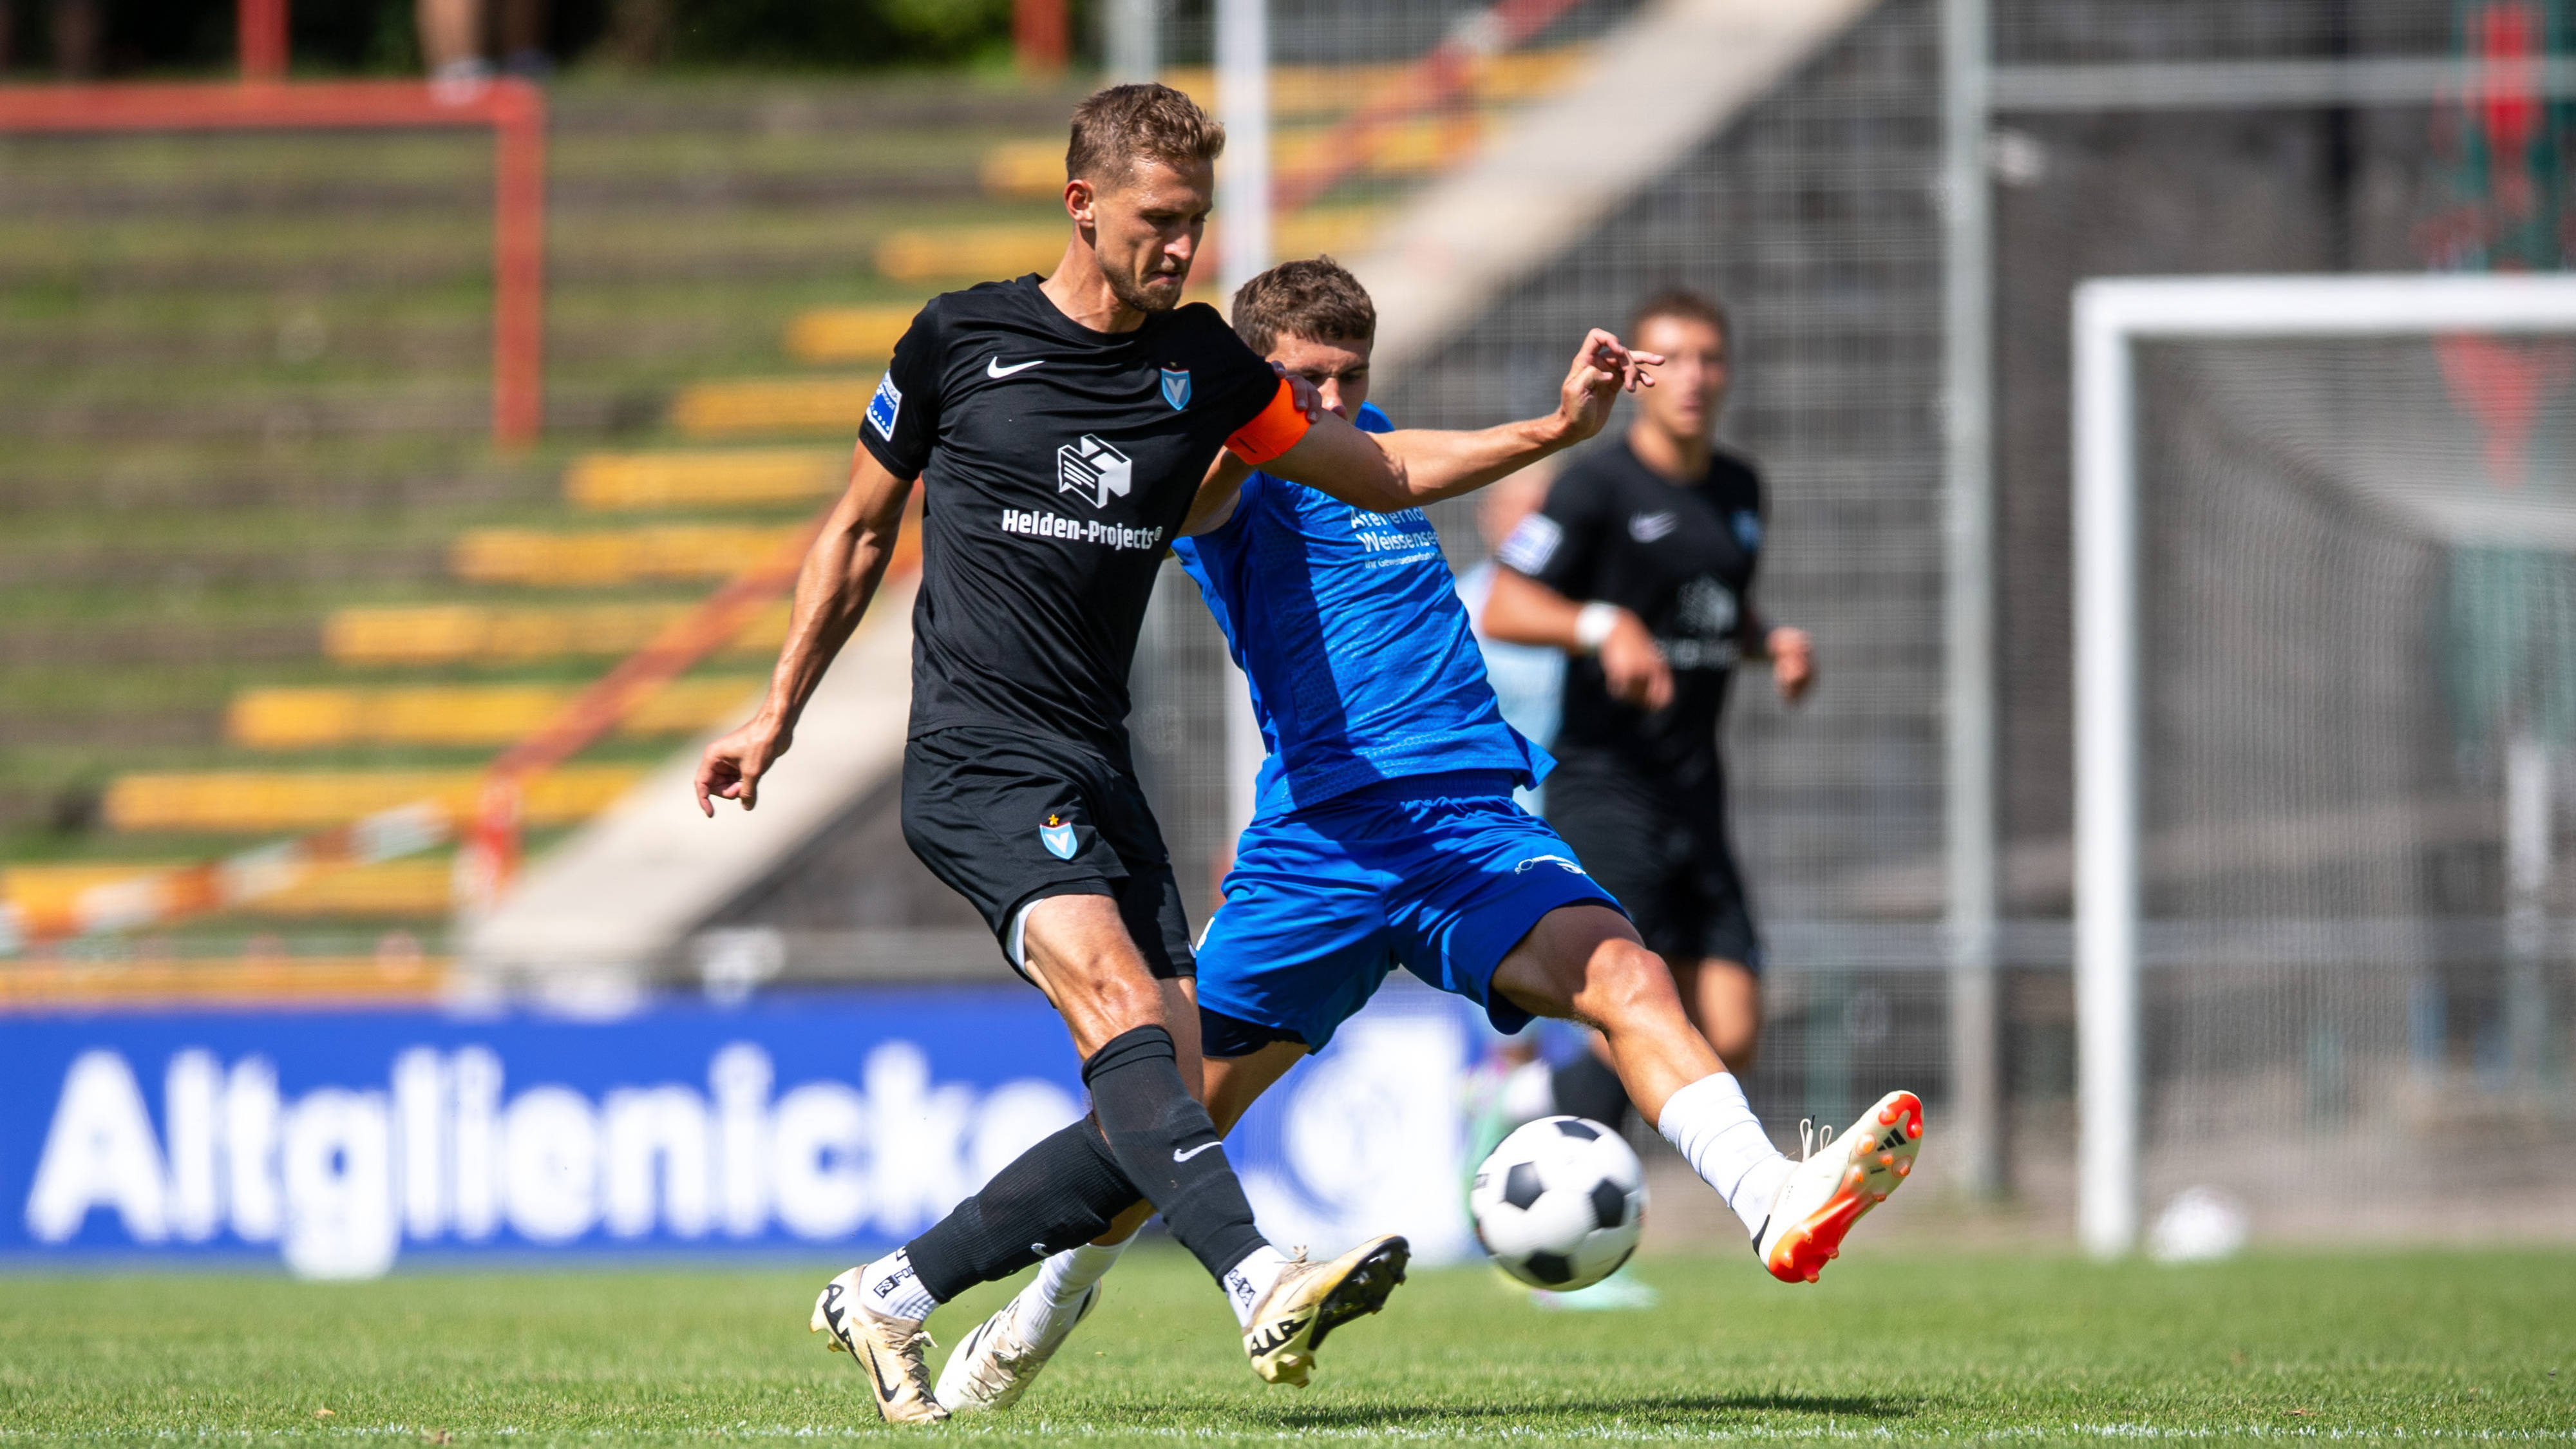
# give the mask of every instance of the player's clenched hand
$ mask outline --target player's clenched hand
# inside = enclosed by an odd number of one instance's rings
[[[1775,684],[1783,700],[1793,705],[1801,701],[1813,686],[1816,676],[1811,637],[1802,629],[1779,625],[1768,632],[1765,648],[1771,661]]]
[[[758,782],[773,762],[789,748],[793,729],[763,713],[739,728],[707,745],[695,776],[695,798],[705,816],[713,818],[715,798],[738,800],[746,811],[755,808]]]
[[[1579,348],[1561,389],[1558,420],[1568,442],[1581,441],[1598,433],[1607,423],[1619,393],[1655,385],[1647,367],[1663,362],[1662,355],[1629,350],[1614,334],[1597,328],[1590,331]]]
[[[1672,671],[1659,646],[1636,615],[1624,610],[1597,652],[1609,694],[1623,703],[1649,711],[1660,711],[1671,703],[1673,692]]]

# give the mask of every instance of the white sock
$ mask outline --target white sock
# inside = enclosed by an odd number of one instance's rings
[[[879,1315],[919,1322],[927,1319],[940,1302],[921,1282],[904,1250],[867,1264],[861,1273],[859,1297],[863,1306]]]
[[[1760,1232],[1778,1190],[1793,1171],[1793,1164],[1773,1146],[1732,1073],[1720,1072],[1686,1085],[1668,1099],[1657,1125],[1659,1132],[1681,1153],[1699,1175],[1725,1198],[1750,1232]]]
[[[1276,1282],[1290,1260],[1270,1246],[1264,1244],[1226,1273],[1222,1281],[1241,1327],[1248,1328],[1256,1307]]]
[[[1132,1239],[1104,1246],[1088,1243],[1054,1254],[1044,1261],[1033,1287],[1052,1306],[1069,1308],[1114,1265]]]

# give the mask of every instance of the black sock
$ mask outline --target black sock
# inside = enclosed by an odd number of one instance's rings
[[[1118,1167],[1094,1121],[1087,1116],[1034,1145],[1000,1171],[979,1191],[907,1245],[906,1251],[921,1284],[943,1303],[976,1284],[998,1280],[1053,1253],[1092,1240],[1108,1228],[1115,1217],[1142,1197]]]
[[[1610,1127],[1615,1132],[1623,1132],[1631,1102],[1615,1071],[1588,1049],[1551,1073],[1551,1086],[1557,1113],[1587,1118]]]
[[[1083,1065],[1083,1075],[1110,1150],[1124,1173],[1158,1209],[1173,1234],[1218,1280],[1266,1243],[1255,1226],[1253,1212],[1221,1146],[1221,1139],[1204,1107],[1188,1095],[1178,1074],[1174,1042],[1164,1026],[1138,1027],[1109,1041]]]

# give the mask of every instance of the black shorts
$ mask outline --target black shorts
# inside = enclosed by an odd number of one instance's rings
[[[1676,789],[1643,780],[1627,769],[1568,762],[1547,778],[1546,819],[1572,849],[1592,878],[1619,900],[1649,948],[1668,957],[1730,960],[1758,974],[1764,965],[1762,947],[1728,837],[1723,783]]]
[[[904,764],[902,823],[906,843],[932,873],[971,902],[987,921],[1012,968],[1023,973],[1016,937],[1022,910],[1031,903],[1054,896],[1088,894],[1112,896],[1152,975],[1164,979],[1194,975],[1191,934],[1160,829],[1133,774],[1085,746],[1063,739],[968,725],[934,731],[908,741]]]

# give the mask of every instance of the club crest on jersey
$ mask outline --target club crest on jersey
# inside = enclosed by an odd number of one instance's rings
[[[872,397],[866,413],[866,422],[891,443],[893,429],[896,424],[903,398],[889,370],[882,378]]]
[[[1049,852],[1060,859],[1070,860],[1075,853],[1077,845],[1074,826],[1056,813],[1051,813],[1039,832],[1042,843]]]
[[[1191,397],[1191,374],[1187,369],[1164,368],[1160,372],[1160,384],[1162,397],[1175,410],[1186,409]]]
[[[1086,496],[1095,508],[1104,507],[1111,496],[1126,496],[1131,488],[1132,462],[1127,456],[1094,436],[1084,435],[1076,442],[1058,447],[1059,491]]]

